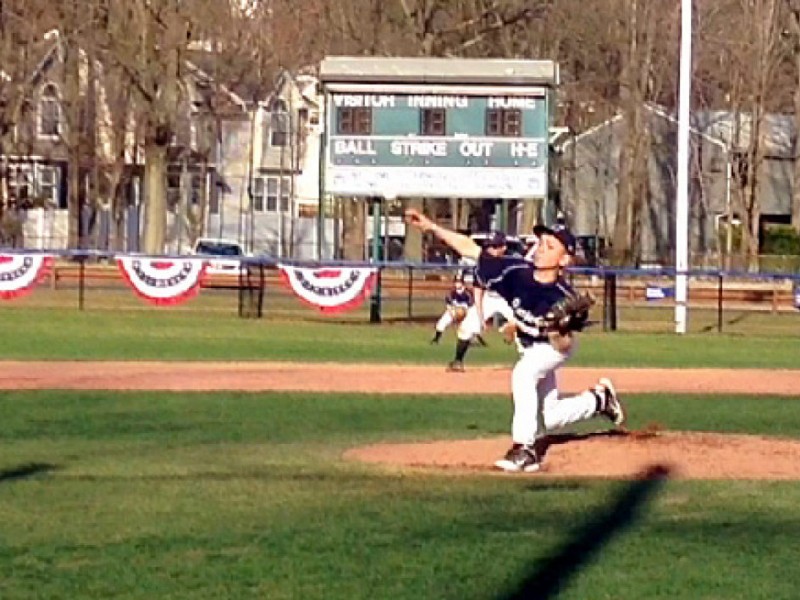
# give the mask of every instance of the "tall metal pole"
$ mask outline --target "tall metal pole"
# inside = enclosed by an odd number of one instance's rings
[[[689,186],[689,149],[691,85],[692,63],[692,0],[682,0],[681,9],[681,25],[678,133],[676,213],[676,249],[675,264],[676,268],[675,313],[675,332],[682,334],[687,331],[687,306],[688,284],[686,272],[688,268]]]
[[[372,200],[373,205],[372,224],[372,263],[379,263],[382,259],[380,246],[381,242],[381,198],[376,196]],[[381,274],[380,269],[376,277],[376,282],[371,300],[370,313],[370,323],[381,323]]]
[[[328,96],[327,89],[323,88],[321,107],[319,118],[319,151],[318,184],[318,206],[316,228],[316,258],[321,261],[324,255],[325,213],[326,186],[325,179],[326,148],[328,135],[326,122],[329,117]]]

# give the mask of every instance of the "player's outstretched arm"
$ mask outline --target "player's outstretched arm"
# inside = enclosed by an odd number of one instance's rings
[[[424,232],[430,232],[447,245],[464,257],[475,259],[479,257],[481,250],[480,246],[469,237],[452,230],[441,227],[434,223],[428,218],[415,209],[408,209],[405,213],[406,222],[410,225],[416,227]]]

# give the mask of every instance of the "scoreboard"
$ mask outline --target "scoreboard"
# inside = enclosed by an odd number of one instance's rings
[[[523,85],[503,72],[481,74],[481,82],[469,77],[469,68],[478,61],[450,59],[427,59],[425,63],[440,67],[441,75],[433,81],[410,68],[403,78],[391,62],[416,59],[371,59],[386,61],[387,76],[370,82],[370,72],[354,81],[340,75],[338,79],[323,68],[322,79],[325,92],[325,129],[322,149],[325,192],[336,195],[363,196],[512,198],[546,197],[548,176],[548,138],[550,123],[552,87],[545,85]],[[456,60],[461,68],[451,72],[446,67]]]

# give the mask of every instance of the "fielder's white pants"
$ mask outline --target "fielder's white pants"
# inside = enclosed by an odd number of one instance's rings
[[[458,339],[463,340],[470,340],[474,336],[481,332],[481,322],[476,305],[474,305],[469,307],[464,319],[458,324],[457,335]],[[437,332],[442,332],[453,323],[453,315],[451,309],[447,309],[441,316],[437,322],[435,328]]]
[[[594,417],[596,409],[596,397],[592,392],[586,391],[576,396],[559,398],[556,377],[556,370],[567,361],[571,353],[563,354],[554,349],[549,343],[537,343],[522,350],[521,355],[512,372],[512,392],[514,404],[514,412],[512,424],[512,438],[515,443],[531,445],[548,431],[562,428],[574,423]]]
[[[457,333],[458,340],[469,340],[473,338],[473,336],[480,334],[481,330],[481,322],[477,307],[478,306],[472,305],[468,310],[465,317],[458,326]]]
[[[453,316],[452,312],[448,307],[443,313],[440,317],[435,326],[435,331],[442,333],[452,324],[453,320]]]
[[[513,311],[507,301],[494,291],[485,291],[482,297],[482,313],[484,322],[488,321],[496,315],[501,315],[507,321],[513,321]]]

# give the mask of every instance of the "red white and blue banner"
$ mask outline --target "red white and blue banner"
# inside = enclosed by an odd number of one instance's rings
[[[122,275],[138,296],[149,303],[161,306],[175,305],[186,301],[197,294],[204,277],[206,268],[206,261],[202,259],[191,258],[187,259],[173,259],[138,257],[125,257],[117,256],[117,263]]]
[[[369,296],[376,279],[377,268],[326,267],[322,268],[304,268],[279,265],[283,282],[305,303],[326,314],[333,314],[356,308]]]
[[[10,299],[19,297],[31,291],[33,287],[47,275],[53,264],[54,260],[52,256],[39,254],[0,254],[0,299]]]

